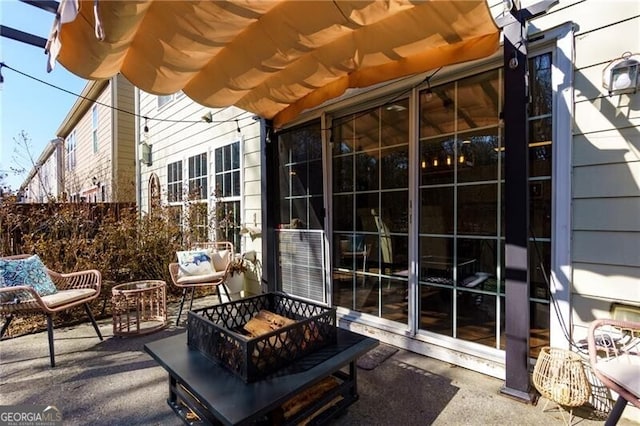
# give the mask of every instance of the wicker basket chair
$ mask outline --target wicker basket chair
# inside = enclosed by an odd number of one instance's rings
[[[0,287],[0,315],[5,316],[5,321],[0,331],[0,338],[4,335],[15,315],[27,315],[42,314],[46,316],[51,367],[55,367],[55,357],[53,335],[53,315],[59,312],[68,310],[82,304],[100,340],[104,340],[89,306],[89,302],[99,297],[101,286],[101,273],[96,270],[87,270],[69,273],[59,273],[45,267],[46,271],[51,278],[57,290],[56,293],[44,296],[40,296],[34,288],[28,285],[5,287]],[[22,254],[0,258],[6,260],[16,260],[30,258],[31,254]]]
[[[224,270],[216,271],[213,277],[207,277],[206,281],[195,277],[181,278],[179,275],[179,263],[175,262],[168,266],[173,285],[182,290],[182,295],[175,326],[179,325],[180,319],[186,299],[187,292],[190,292],[190,299],[188,311],[192,309],[195,290],[198,288],[205,288],[210,287],[215,289],[219,300],[222,304],[222,297],[219,290],[223,290],[228,301],[229,299],[229,293],[225,285],[225,281],[229,273],[229,269],[231,265],[234,255],[234,248],[232,242],[208,242],[204,243],[197,243],[193,245],[192,249],[207,249],[225,253],[226,266]]]
[[[596,377],[610,390],[616,393],[618,397],[605,423],[606,426],[616,425],[628,403],[640,409],[640,322],[627,321],[610,319],[600,319],[593,321],[590,325],[587,338],[588,344],[590,363]]]

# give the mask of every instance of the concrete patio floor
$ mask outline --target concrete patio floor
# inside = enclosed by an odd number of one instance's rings
[[[98,321],[105,341],[99,341],[90,323],[55,329],[56,368],[50,369],[46,331],[4,340],[0,344],[0,405],[54,405],[61,411],[65,425],[183,425],[167,404],[168,386],[167,374],[142,348],[146,343],[184,332],[186,328],[175,326],[176,305],[171,305],[168,328],[148,335],[133,337],[113,337],[111,319]],[[499,393],[503,381],[400,349],[373,370],[358,369],[360,399],[331,424],[338,425],[533,425],[565,424],[569,414],[560,412],[552,402],[543,411],[544,399],[533,405],[514,400]],[[603,415],[582,408],[574,411],[573,425],[603,425]],[[194,308],[215,303],[213,298],[203,298],[196,301]],[[619,424],[624,426],[639,424],[622,418]]]

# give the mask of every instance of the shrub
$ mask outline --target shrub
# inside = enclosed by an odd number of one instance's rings
[[[168,283],[166,290],[174,295],[178,292],[171,285],[167,265],[174,260],[176,251],[183,247],[180,227],[167,207],[157,206],[152,213],[140,217],[135,207],[130,204],[84,203],[17,204],[14,199],[1,199],[0,210],[0,256],[24,253],[37,253],[49,268],[61,272],[69,272],[86,269],[96,269],[101,272],[103,280],[102,295],[92,308],[98,316],[106,314],[111,295],[110,287],[114,283],[151,279],[161,279]],[[58,315],[56,321],[69,321],[69,316]],[[86,320],[84,312],[80,309],[77,315],[78,319]]]

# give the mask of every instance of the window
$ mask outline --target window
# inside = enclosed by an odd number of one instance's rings
[[[419,282],[418,295],[420,303],[419,320],[420,329],[500,349],[505,346],[505,283],[504,270],[505,218],[504,211],[505,153],[499,107],[504,102],[497,88],[504,86],[500,70],[494,69],[420,92],[419,118],[420,136],[418,171],[419,181]],[[551,233],[552,98],[551,73],[551,53],[529,58],[531,101],[529,105],[529,142],[531,262],[531,355],[549,342],[549,297],[542,271],[550,269]]]
[[[403,298],[397,295],[408,295],[408,282],[406,278],[409,267],[409,127],[410,121],[409,98],[397,96],[393,102],[335,118],[332,123],[333,198],[332,202],[334,278],[335,288],[343,291],[333,293],[334,304],[386,319],[407,324],[408,312]],[[367,288],[368,295],[363,297],[362,288]]]
[[[182,161],[179,161],[171,163],[167,166],[167,195],[169,203],[182,201]]]
[[[205,200],[207,197],[207,190],[208,186],[207,181],[207,154],[203,153],[189,158],[188,163],[188,168],[189,178],[188,182],[189,194],[189,199],[196,199]]]
[[[67,158],[67,170],[70,171],[74,170],[76,165],[76,139],[75,130],[66,138],[66,148],[65,146]]]
[[[209,237],[209,221],[208,202],[196,202],[188,204],[188,210],[189,226],[185,231],[190,237],[190,241],[208,241]]]
[[[165,95],[161,96],[158,96],[157,99],[157,105],[158,109],[159,109],[173,100],[173,95]]]
[[[176,93],[168,95],[162,95],[157,97],[157,108],[159,109],[173,101],[180,98],[184,96],[184,93],[181,91]]]
[[[216,219],[218,227],[218,239],[231,242],[236,250],[236,252],[240,250],[241,239],[240,238],[241,221],[240,200],[236,201],[218,201],[216,204]]]
[[[240,207],[240,142],[234,142],[234,143],[218,148],[214,151],[215,165],[215,178],[216,214],[217,232],[219,238],[233,243],[235,248],[239,251],[240,247],[241,212]]]
[[[221,197],[240,196],[240,167],[239,142],[235,142],[215,150],[215,162],[216,196]]]
[[[93,148],[93,152],[96,153],[98,152],[98,112],[97,105],[94,105],[92,109],[92,134]]]
[[[280,187],[280,223],[286,226],[290,225],[295,228],[314,229],[323,229],[323,190],[322,147],[320,122],[316,120],[309,124],[282,132],[278,137],[279,157],[281,174]]]

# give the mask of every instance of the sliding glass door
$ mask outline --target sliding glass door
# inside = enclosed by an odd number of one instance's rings
[[[409,113],[408,99],[404,98],[385,105],[356,113],[334,118],[332,129],[333,212],[333,303],[356,311],[407,324],[408,288],[408,240]]]

